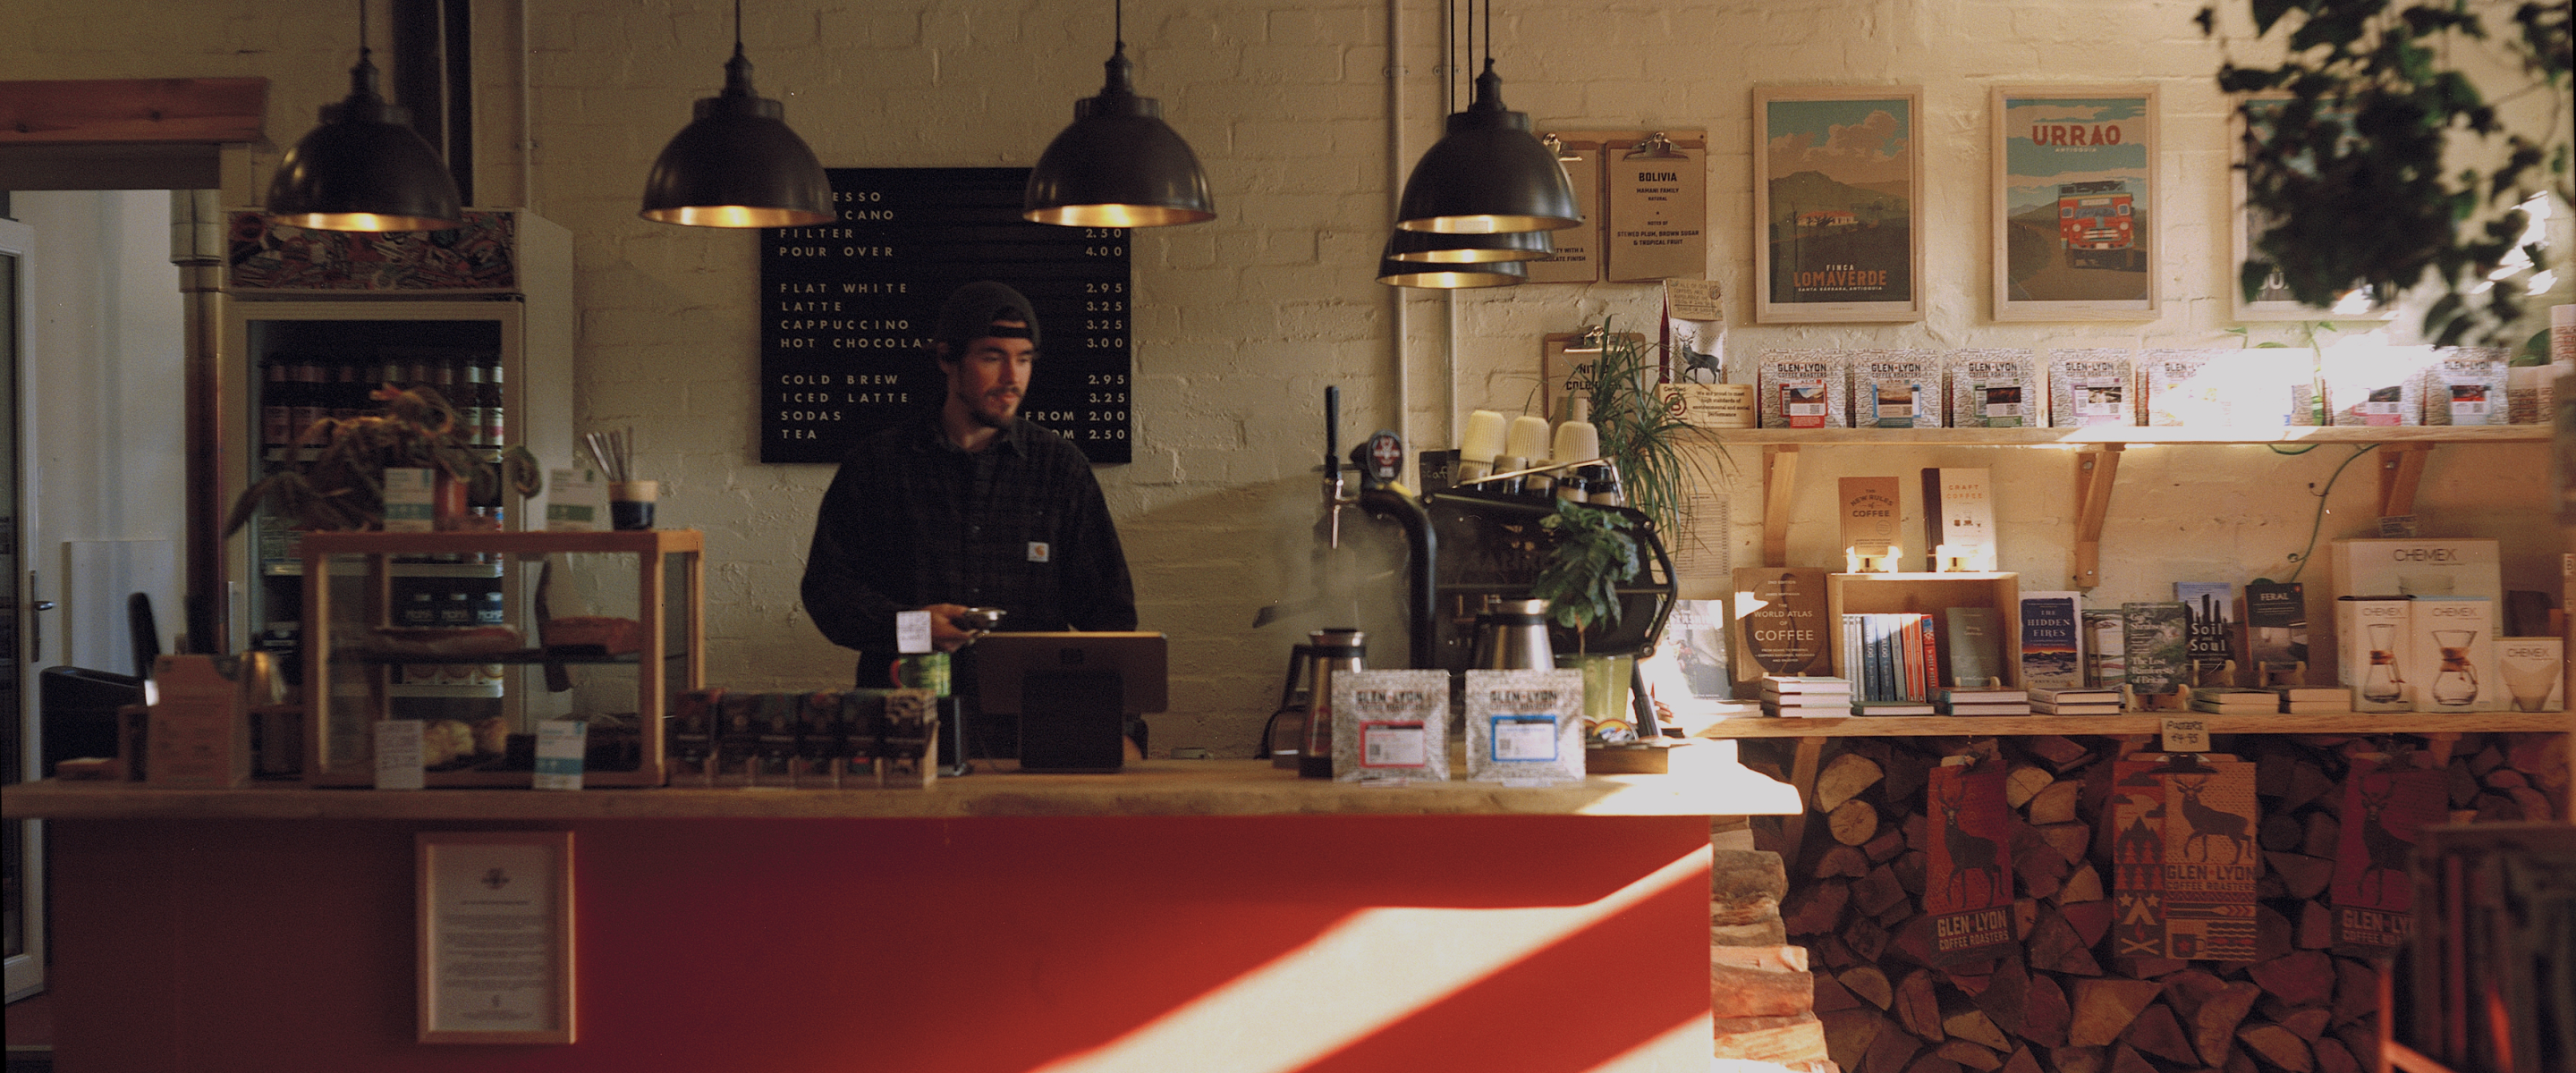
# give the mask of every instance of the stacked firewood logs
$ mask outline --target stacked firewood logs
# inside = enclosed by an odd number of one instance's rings
[[[2338,942],[2331,893],[2345,795],[2339,790],[2353,756],[2377,753],[2447,773],[2451,822],[2550,820],[2566,796],[2567,760],[2560,735],[2477,734],[2460,736],[2240,736],[2220,743],[2256,763],[2263,873],[2257,889],[2257,938],[2254,961],[2113,958],[2107,940],[2115,922],[2109,842],[2102,823],[2115,756],[2154,747],[2148,738],[2037,736],[1999,739],[1845,738],[1831,740],[1819,757],[1807,816],[1755,820],[1756,844],[1785,858],[1789,890],[1780,907],[1788,942],[1806,945],[1816,1013],[1832,1060],[1846,1073],[2180,1073],[2184,1071],[2357,1073],[2375,1066],[2378,977],[2387,964]],[[1942,964],[1922,901],[1936,820],[1926,815],[1928,775],[1943,757],[1989,747],[2004,768],[2013,879],[2012,945],[2001,954]],[[1742,741],[1747,764],[1786,777],[1795,769],[1792,740]]]

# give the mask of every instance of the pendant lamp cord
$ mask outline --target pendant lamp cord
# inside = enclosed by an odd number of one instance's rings
[[[1113,9],[1113,41],[1115,50],[1123,51],[1123,0],[1114,0]]]
[[[735,52],[739,55],[742,51],[742,0],[735,0],[734,6],[735,38]]]

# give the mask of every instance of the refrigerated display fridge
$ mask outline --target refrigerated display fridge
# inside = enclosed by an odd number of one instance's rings
[[[478,454],[495,459],[505,445],[525,446],[543,467],[572,466],[571,393],[573,325],[569,231],[529,212],[469,210],[467,226],[453,231],[374,234],[314,231],[275,225],[254,210],[228,211],[221,339],[217,342],[219,505],[227,509],[258,478],[293,462],[295,440],[318,419],[362,416],[381,406],[369,393],[382,386],[435,388],[457,410],[462,437]],[[299,675],[304,614],[299,532],[263,513],[225,542],[221,651],[266,650]],[[391,564],[391,626],[510,625],[533,637],[536,564],[498,555],[411,555]],[[391,685],[393,717],[505,721],[518,731],[568,710],[569,698],[549,692],[530,668],[450,664],[401,669]],[[474,505],[470,523],[506,532],[543,529],[542,505],[531,512],[504,491],[502,500]],[[276,741],[262,752],[273,760],[302,751]]]

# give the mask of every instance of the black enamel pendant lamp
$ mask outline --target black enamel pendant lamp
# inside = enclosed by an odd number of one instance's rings
[[[757,95],[751,83],[751,67],[742,48],[740,0],[735,0],[735,50],[726,65],[726,83],[720,95],[695,101],[693,121],[671,139],[653,165],[639,215],[649,220],[684,225],[737,228],[809,226],[836,220],[825,170],[807,144],[783,122],[780,101]]]
[[[366,12],[364,0],[359,5],[361,48],[359,62],[352,70],[349,97],[320,110],[321,123],[287,152],[269,188],[267,214],[278,224],[320,230],[379,232],[450,229],[462,226],[463,215],[457,186],[438,154],[409,125],[409,111],[382,99],[366,42]]]
[[[1491,54],[1491,12],[1488,0],[1486,19],[1486,57],[1468,108],[1448,115],[1445,134],[1416,164],[1405,184],[1398,211],[1399,229],[1447,234],[1487,234],[1556,230],[1583,222],[1571,184],[1556,158],[1532,135],[1528,114],[1507,110],[1500,99],[1500,83]]]
[[[1474,264],[1539,260],[1554,254],[1553,241],[1545,231],[1486,234],[1450,234],[1397,230],[1392,234],[1385,256],[1401,261],[1428,264]]]
[[[1128,80],[1133,65],[1123,54],[1123,2],[1117,9],[1112,56],[1105,62],[1106,80],[1100,95],[1076,102],[1074,120],[1049,144],[1033,169],[1025,189],[1023,218],[1034,222],[1068,226],[1130,228],[1200,223],[1217,215],[1205,175],[1189,145],[1162,120],[1159,101],[1135,95]]]
[[[1516,285],[1526,281],[1527,273],[1526,261],[1505,261],[1474,263],[1431,263],[1401,260],[1389,255],[1381,259],[1376,281],[1392,286],[1432,289],[1466,289]]]

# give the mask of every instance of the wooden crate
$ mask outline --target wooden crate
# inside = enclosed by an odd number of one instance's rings
[[[2021,686],[2018,655],[2019,619],[2018,574],[2009,572],[1944,573],[1904,572],[1861,574],[1839,573],[1827,575],[1827,644],[1835,675],[1853,679],[1858,668],[1844,666],[1842,616],[1847,613],[1924,613],[1932,616],[1938,629],[1946,629],[1942,613],[1949,607],[1982,607],[1996,609],[2001,625],[2000,661],[2007,686]]]

